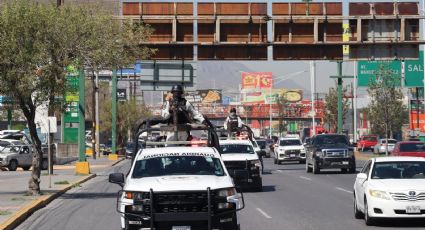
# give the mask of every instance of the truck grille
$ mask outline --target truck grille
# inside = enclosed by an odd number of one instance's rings
[[[390,193],[393,199],[397,201],[425,201],[425,192],[421,192],[414,195],[409,195],[405,193]]]
[[[227,169],[228,170],[246,169],[248,165],[246,165],[250,162],[248,161],[224,161],[225,166]]]
[[[153,193],[154,212],[157,213],[196,212],[208,212],[208,196],[206,191],[194,192],[189,192],[167,193]],[[150,203],[146,202],[143,205],[145,214],[149,214],[151,210]],[[214,194],[211,190],[211,198],[212,211],[213,209],[213,200]],[[144,202],[135,200],[135,204]]]
[[[332,149],[328,150],[324,150],[326,158],[327,157],[347,157],[348,155],[348,150],[344,149]]]
[[[300,154],[300,150],[286,150],[285,153],[287,155],[294,154],[299,155]]]

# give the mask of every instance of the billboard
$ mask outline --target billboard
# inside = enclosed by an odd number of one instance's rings
[[[206,89],[206,90],[186,91],[184,94],[185,99],[193,104],[210,103],[216,103],[221,104],[222,102],[222,90],[212,89]],[[165,92],[163,96],[164,101],[168,99],[168,97],[172,97],[172,94],[169,92]]]
[[[242,90],[249,90],[266,89],[270,89],[272,86],[272,73],[270,72],[242,72]]]
[[[285,99],[286,101],[291,102],[297,102],[302,100],[303,98],[303,91],[300,89],[272,89],[270,92],[270,89],[261,89],[263,90],[251,91],[244,91],[242,92],[241,103],[246,104],[276,104],[278,96]]]
[[[425,114],[419,113],[419,117],[418,115],[415,111],[411,111],[410,114],[410,128],[413,130],[418,129],[422,132],[425,132]],[[418,125],[419,122],[419,127]]]

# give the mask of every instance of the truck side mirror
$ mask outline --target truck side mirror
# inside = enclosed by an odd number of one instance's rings
[[[109,174],[109,181],[110,183],[114,183],[120,185],[122,188],[124,185],[124,174],[122,173],[113,173]]]

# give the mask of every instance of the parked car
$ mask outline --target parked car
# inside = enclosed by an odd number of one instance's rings
[[[357,144],[358,149],[361,151],[366,151],[370,150],[373,151],[375,145],[378,144],[378,136],[374,135],[366,135],[362,136]]]
[[[386,152],[386,148],[387,148],[389,153],[391,153],[394,149],[395,146],[397,142],[397,140],[393,139],[388,139],[388,144],[385,143],[387,143],[387,139],[379,139],[378,143],[374,146],[374,148],[373,152],[377,154],[387,153]]]
[[[425,143],[420,141],[401,141],[396,144],[392,153],[393,156],[408,156],[421,157],[425,157]]]
[[[425,159],[416,157],[381,157],[371,159],[366,163],[361,171],[357,176],[354,185],[354,215],[356,219],[364,218],[366,225],[373,225],[378,218],[425,218]]]
[[[306,169],[307,173],[313,172],[315,174],[320,173],[320,169],[339,169],[343,172],[356,173],[356,163],[353,148],[350,144],[348,139],[346,135],[336,134],[320,134],[311,138],[311,143],[305,146],[306,150]]]
[[[9,171],[16,171],[19,166],[24,170],[29,170],[32,165],[33,154],[34,152],[32,145],[28,145],[21,141],[11,140],[2,139],[1,141],[4,145],[6,142],[6,146],[0,146],[0,168],[8,168]],[[42,159],[41,169],[44,170],[48,168],[48,158],[47,154],[43,154]]]

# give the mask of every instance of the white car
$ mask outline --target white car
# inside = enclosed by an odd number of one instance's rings
[[[121,228],[126,229],[178,229],[187,230],[204,228],[210,224],[210,229],[230,229],[235,230],[239,228],[236,212],[244,207],[242,196],[237,193],[232,179],[226,169],[218,151],[212,147],[166,147],[162,148],[147,148],[139,151],[125,180],[123,173],[114,173],[109,175],[109,181],[120,185],[124,188],[119,196],[118,211],[121,215]]]
[[[262,165],[260,159],[258,155],[255,151],[251,141],[247,140],[220,140],[221,155],[227,170],[233,178],[235,184],[245,187],[253,188],[257,191],[262,191]]]
[[[366,225],[373,225],[377,218],[425,218],[425,158],[409,157],[383,157],[381,158],[373,158],[366,163],[361,171],[357,176],[354,185],[354,212],[355,218],[360,218],[364,217]]]
[[[393,139],[388,139],[388,144],[386,144],[387,140],[385,139],[379,139],[377,144],[374,147],[373,151],[375,154],[379,154],[384,153],[386,152],[386,148],[388,148],[388,152],[391,153],[394,149],[395,146],[397,142],[397,140]]]
[[[274,149],[274,162],[275,164],[279,164],[284,161],[297,161],[300,163],[305,163],[306,157],[306,151],[304,146],[299,138],[293,137],[283,137],[285,138],[280,138],[276,145]]]

